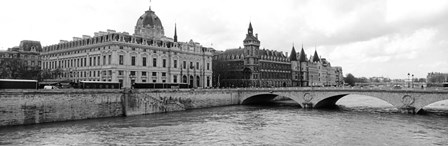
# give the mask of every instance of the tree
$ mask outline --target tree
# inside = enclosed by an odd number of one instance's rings
[[[419,77],[418,82],[426,82],[426,78],[420,78]]]
[[[350,86],[354,86],[355,84],[355,82],[356,78],[350,73],[348,73],[344,79],[345,83],[349,84]]]
[[[359,78],[355,78],[355,82],[358,83],[367,83],[370,81],[365,77],[361,77]]]
[[[27,79],[26,77],[27,71],[29,67],[26,63],[26,62],[20,59],[14,58],[5,58],[7,59],[3,59],[0,64],[0,78],[17,79]]]

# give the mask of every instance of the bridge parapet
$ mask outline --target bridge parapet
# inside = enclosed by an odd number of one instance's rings
[[[417,113],[424,107],[432,103],[445,100],[448,100],[448,91],[444,90],[412,90],[390,89],[364,89],[330,88],[248,88],[244,89],[238,89],[234,90],[240,94],[240,103],[244,104],[247,99],[255,97],[262,95],[268,95],[283,96],[292,99],[298,103],[303,107],[315,106],[313,108],[333,108],[338,100],[347,95],[362,95],[374,97],[385,101],[397,108],[406,110],[413,109],[412,113],[413,112]]]

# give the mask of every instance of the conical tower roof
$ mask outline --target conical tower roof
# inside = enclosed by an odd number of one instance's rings
[[[300,53],[299,60],[301,62],[306,62],[307,60],[306,55],[304,51],[303,47],[303,45]]]
[[[290,56],[290,61],[297,61],[297,54],[295,50],[294,45],[293,46]]]
[[[315,50],[315,53],[314,53],[312,61],[315,62],[319,62],[320,61],[319,57],[317,53],[317,50]]]

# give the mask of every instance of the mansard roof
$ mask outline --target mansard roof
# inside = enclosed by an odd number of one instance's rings
[[[225,50],[222,54],[229,55],[239,55],[244,53],[244,49],[239,48],[235,48],[233,49],[229,49]]]
[[[22,51],[33,51],[40,52],[42,51],[42,47],[40,42],[38,41],[24,40],[20,42],[19,49]],[[35,50],[32,50],[33,49]]]
[[[278,52],[274,50],[270,50],[264,49],[262,50],[260,50],[260,54],[262,55],[269,56],[280,57],[287,58],[287,56],[285,56],[282,52]]]

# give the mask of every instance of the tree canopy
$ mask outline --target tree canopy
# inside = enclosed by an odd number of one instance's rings
[[[344,79],[344,82],[351,86],[354,86],[355,85],[356,79],[351,73],[348,73]]]

